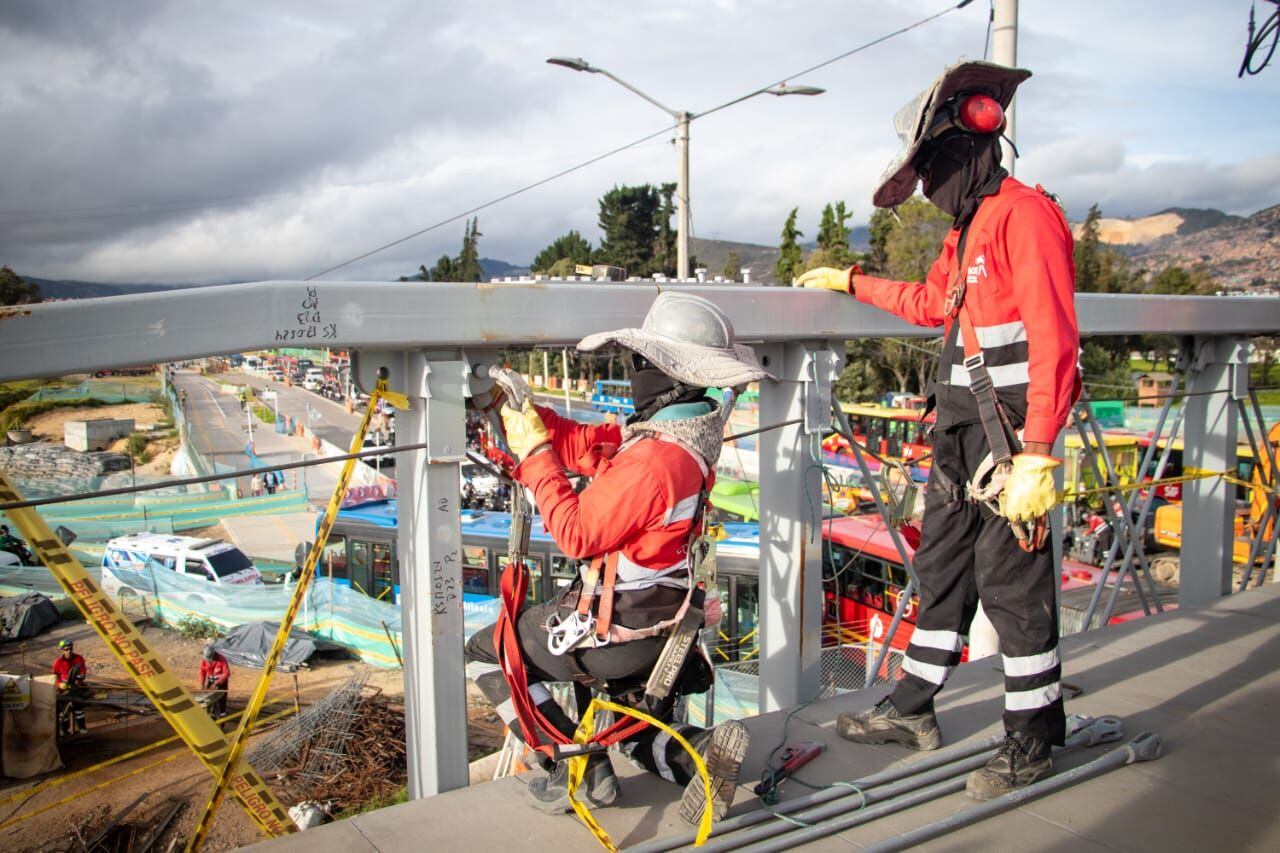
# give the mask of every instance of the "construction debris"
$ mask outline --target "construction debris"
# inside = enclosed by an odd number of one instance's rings
[[[348,811],[393,794],[406,782],[404,704],[390,701],[377,690],[365,687],[366,675],[358,674],[320,701],[312,705],[255,748],[249,757],[252,766],[273,779],[286,802],[299,803],[310,800],[325,804],[327,812]]]
[[[138,807],[148,797],[145,793],[127,806],[113,814],[108,806],[104,805],[94,809],[85,817],[69,828],[64,836],[32,850],[62,853],[135,853],[149,853],[157,848],[160,841],[168,832],[177,816],[186,805],[184,801],[172,798],[165,800],[148,812],[141,812]]]

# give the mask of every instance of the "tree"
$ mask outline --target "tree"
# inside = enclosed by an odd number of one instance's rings
[[[437,282],[444,281],[455,281],[459,280],[459,267],[456,259],[446,255],[442,255],[427,275],[428,280]]]
[[[561,260],[568,260],[572,263],[568,274],[572,274],[572,265],[591,263],[592,246],[577,230],[572,230],[558,238],[540,252],[535,258],[532,264],[532,272],[545,274]]]
[[[897,208],[897,220],[885,236],[884,245],[885,256],[883,274],[891,278],[906,281],[923,281],[940,251],[942,243],[951,226],[952,217],[921,198],[914,195]]]
[[[892,210],[885,208],[878,208],[871,216],[869,226],[869,239],[870,249],[864,256],[861,265],[866,273],[874,275],[884,275],[887,270],[887,239],[896,226],[897,221]]]
[[[577,263],[572,257],[563,257],[556,261],[543,272],[549,276],[555,278],[566,278],[576,275],[576,269]]]
[[[818,248],[830,262],[826,265],[841,268],[849,266],[854,258],[849,246],[850,229],[846,224],[852,213],[847,210],[844,202],[840,201],[834,205],[828,203],[824,208],[817,238]]]
[[[803,261],[803,254],[798,242],[798,238],[804,235],[796,226],[798,208],[793,208],[784,225],[781,236],[781,242],[779,248],[779,258],[775,267],[775,273],[779,283],[785,286],[800,274]]]
[[[1102,250],[1100,239],[1099,221],[1101,217],[1100,207],[1095,203],[1090,208],[1074,246],[1074,262],[1076,274],[1075,288],[1077,292],[1102,292],[1101,258]]]
[[[670,231],[670,195],[666,184],[659,190],[648,183],[640,186],[615,187],[600,198],[598,223],[603,235],[594,257],[595,262],[621,267],[630,275],[650,275],[656,272],[674,274],[674,241]]]
[[[1165,268],[1152,277],[1149,289],[1150,293],[1170,295],[1193,295],[1211,293],[1214,287],[1213,279],[1202,266],[1188,270],[1175,265]]]
[[[483,235],[478,231],[478,217],[468,221],[464,235],[463,247],[457,260],[457,272],[459,281],[468,282],[480,282],[484,276],[483,269],[479,263],[478,238]]]
[[[731,251],[727,256],[722,275],[726,279],[730,281],[737,281],[741,278],[742,272],[740,256],[737,252]]]
[[[9,266],[2,266],[0,270],[0,305],[12,305],[36,303],[40,302],[42,298],[39,286],[20,277]]]

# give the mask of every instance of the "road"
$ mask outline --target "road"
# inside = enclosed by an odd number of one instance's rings
[[[173,382],[180,391],[187,391],[186,413],[192,445],[197,452],[222,465],[243,470],[250,464],[244,450],[249,441],[248,416],[241,409],[237,396],[225,392],[217,382],[193,371],[178,371]],[[268,383],[281,389],[280,405],[285,414],[304,421],[308,416],[303,395],[312,398],[317,409],[323,404],[328,407],[317,416],[315,429],[329,440],[346,447],[358,424],[358,417],[347,414],[341,407],[301,389],[288,389],[275,383]],[[267,464],[295,461],[314,455],[308,439],[275,433],[273,426],[254,420],[253,425],[253,442],[256,455]],[[286,474],[286,486],[304,488],[313,502],[324,502],[336,486],[340,463],[334,463]],[[218,377],[230,384],[248,384],[242,374],[224,374]],[[321,425],[325,419],[340,417],[351,422],[346,428],[332,423]],[[238,485],[247,495],[249,487],[248,478],[242,478]],[[259,378],[255,387],[260,390],[264,383]]]

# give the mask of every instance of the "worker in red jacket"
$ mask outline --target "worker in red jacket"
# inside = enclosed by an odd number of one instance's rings
[[[202,689],[214,691],[208,706],[210,715],[216,720],[225,715],[229,688],[230,667],[224,656],[217,652],[212,642],[207,642],[203,648],[199,668],[199,678]]]
[[[60,734],[65,736],[77,732],[84,732],[87,728],[84,711],[72,698],[77,690],[83,687],[87,674],[87,663],[84,657],[75,651],[72,640],[64,639],[58,642],[59,653],[52,664],[52,672],[55,677],[55,687],[64,706],[58,716]]]
[[[934,749],[942,742],[932,702],[960,657],[979,599],[1000,637],[1005,675],[1005,743],[986,766],[969,775],[967,793],[982,801],[1027,785],[1050,772],[1052,746],[1064,742],[1054,562],[1044,535],[1047,511],[1056,504],[1053,446],[1080,391],[1072,236],[1055,199],[1010,177],[999,163],[1004,111],[1029,71],[975,61],[954,65],[894,117],[904,148],[882,179],[872,201],[881,208],[905,202],[920,180],[925,196],[955,220],[924,283],[892,281],[864,275],[859,268],[813,270],[802,275],[797,284],[845,292],[918,325],[944,328],[944,346],[930,396],[938,414],[933,433],[933,459],[915,568],[919,578],[921,611],[894,691],[871,710],[838,718],[838,733],[852,741],[875,743],[895,741],[917,749]]]
[[[689,606],[705,607],[705,618],[697,618],[694,630],[719,620],[713,586],[699,592],[690,556],[714,478],[728,409],[706,394],[708,388],[734,388],[767,377],[748,347],[735,344],[731,322],[715,305],[700,297],[668,290],[656,298],[641,327],[590,335],[577,345],[586,352],[614,344],[630,352],[635,413],[626,424],[580,424],[532,403],[520,375],[507,371],[499,381],[507,395],[502,414],[508,446],[519,462],[512,476],[531,491],[546,527],[564,554],[584,562],[578,578],[551,601],[522,609],[516,627],[534,705],[563,735],[571,736],[576,726],[551,698],[545,682],[567,682],[594,687],[633,706],[642,702],[646,683],[674,632],[687,629]],[[652,726],[621,747],[628,756],[664,779],[685,786],[681,814],[696,823],[705,805],[705,792],[689,755],[671,737]],[[672,726],[705,756],[712,781],[714,817],[722,816],[731,802],[747,744],[747,729],[735,721],[708,731],[677,723]],[[525,739],[494,650],[494,631],[481,629],[466,647],[468,674],[487,695],[514,734]],[[569,812],[566,761],[529,785],[532,806],[546,812]],[[610,805],[620,793],[607,753],[590,757],[584,784],[586,800],[595,805]],[[712,676],[709,663],[696,651],[685,659],[674,694],[705,692]],[[576,492],[565,470],[592,478],[586,488]]]

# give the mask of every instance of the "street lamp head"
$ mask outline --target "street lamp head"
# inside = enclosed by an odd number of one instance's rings
[[[813,96],[823,94],[826,90],[822,88],[811,86],[788,86],[784,83],[764,90],[769,94],[781,97],[787,95],[800,95]]]
[[[559,57],[551,57],[546,60],[547,63],[564,67],[577,71],[583,71],[592,72],[596,71],[588,62],[581,58]]]

